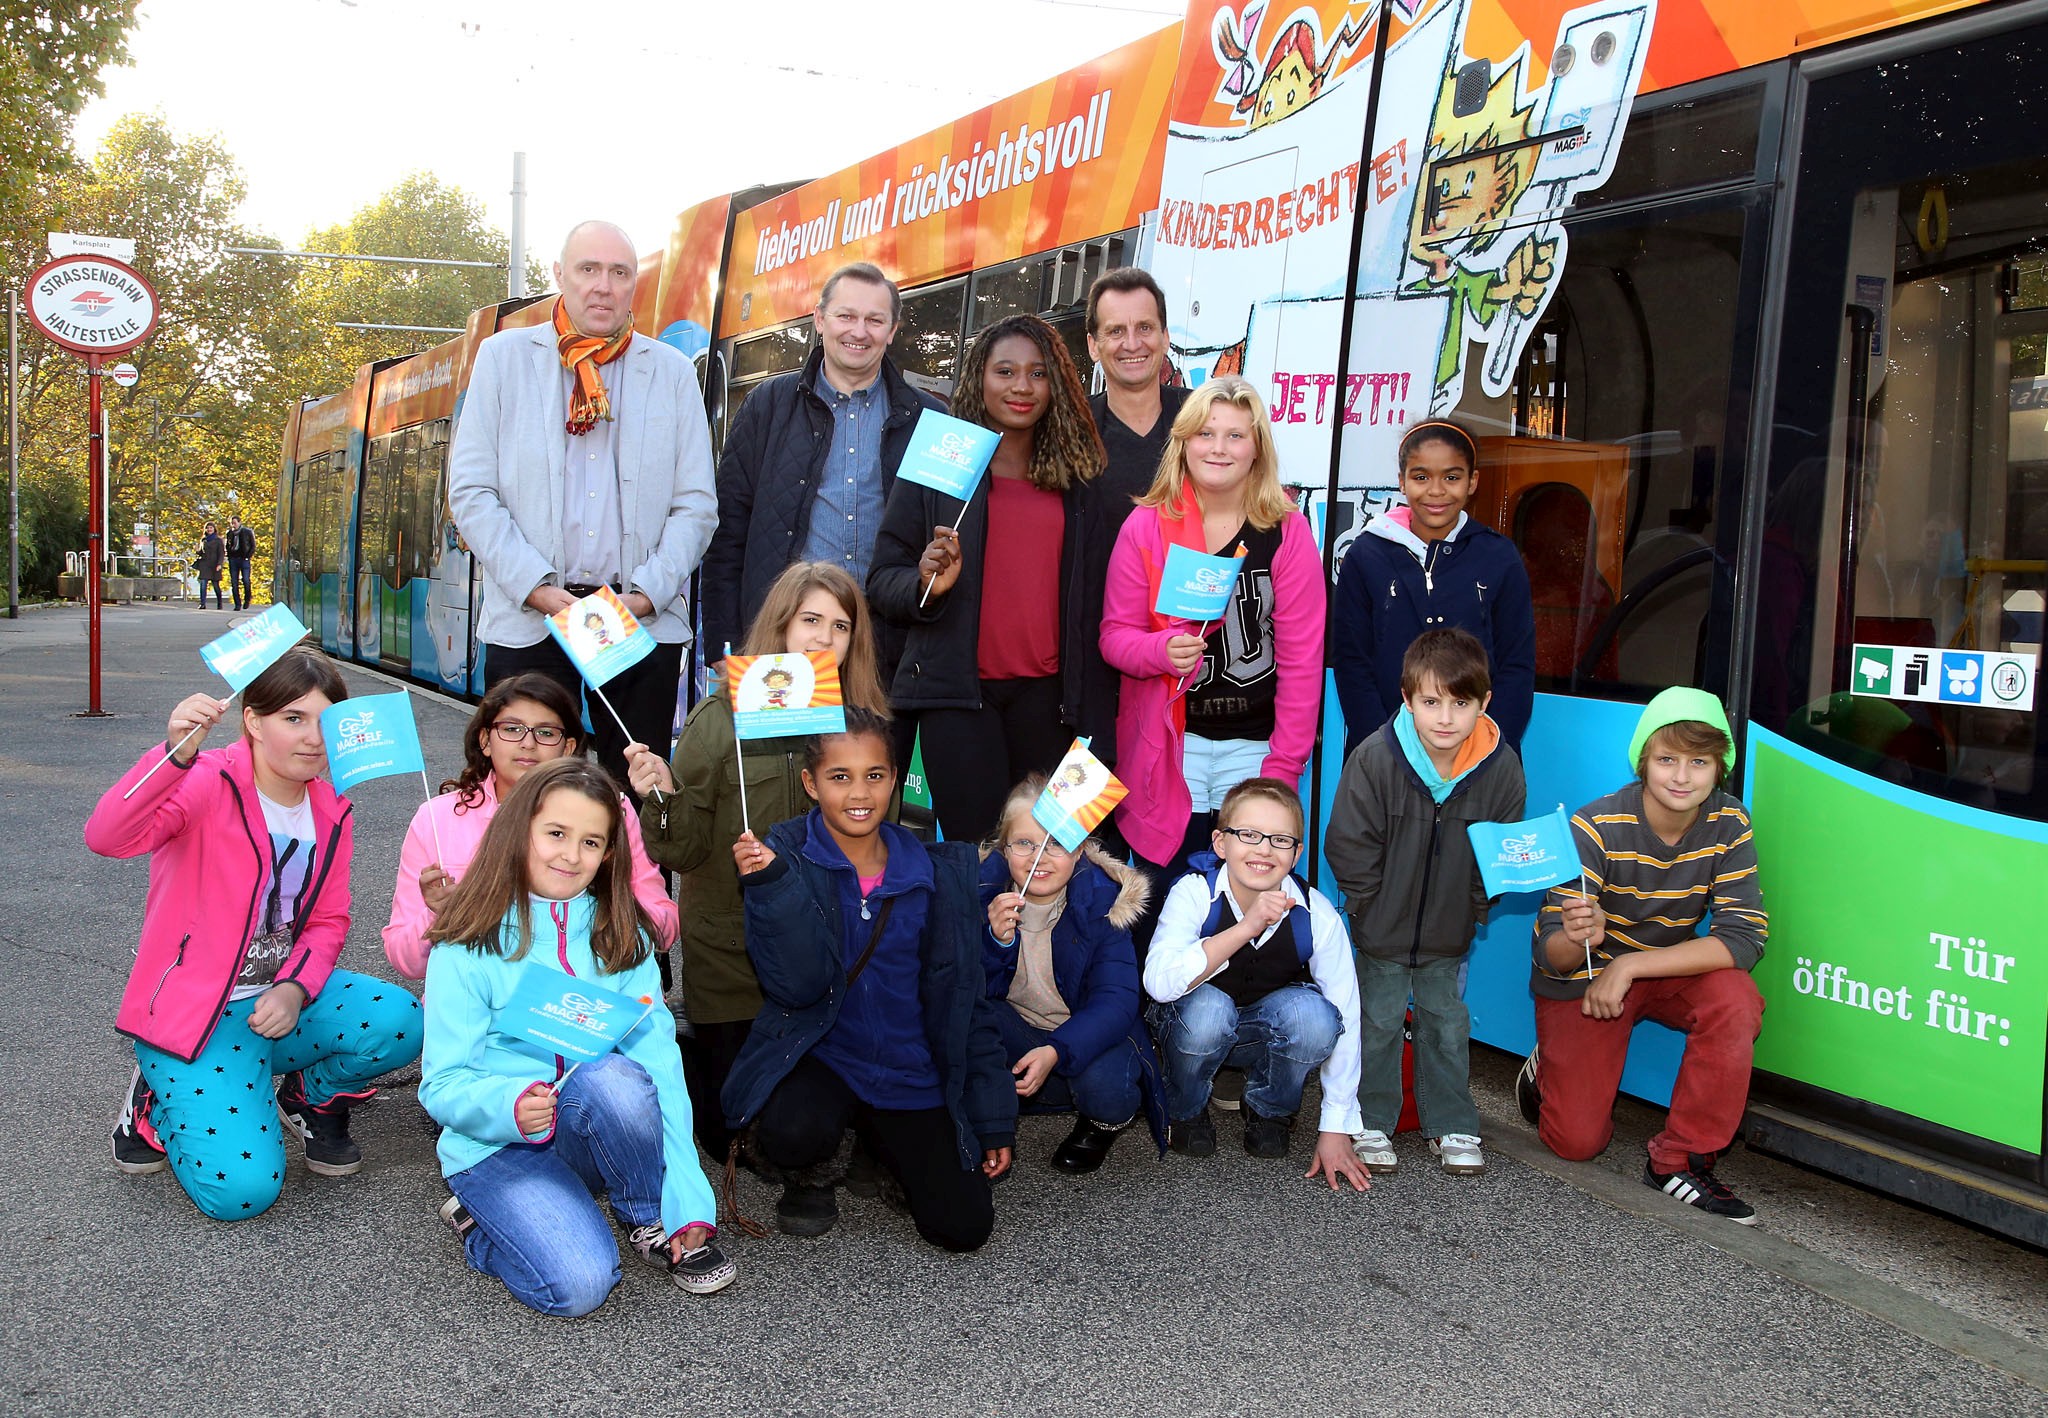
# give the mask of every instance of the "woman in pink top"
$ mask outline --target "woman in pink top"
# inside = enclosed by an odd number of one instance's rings
[[[549,676],[529,673],[499,681],[487,692],[465,730],[465,765],[458,778],[442,783],[442,793],[416,811],[402,846],[391,917],[381,936],[392,965],[407,978],[424,979],[429,948],[428,931],[476,852],[492,816],[517,783],[536,765],[583,752],[576,706],[567,691]],[[636,812],[627,804],[627,829],[632,851],[634,893],[657,925],[660,950],[667,950],[677,935],[678,913],[644,847]]]
[[[1210,379],[1192,393],[1174,420],[1159,475],[1122,527],[1109,562],[1100,643],[1104,658],[1123,675],[1117,726],[1117,775],[1129,789],[1116,818],[1139,863],[1154,877],[1153,902],[1161,901],[1193,850],[1207,850],[1217,804],[1236,783],[1258,775],[1298,783],[1313,744],[1322,689],[1327,587],[1312,529],[1283,492],[1264,399],[1246,379],[1228,376]],[[1175,544],[1213,555],[1242,555],[1233,595],[1221,619],[1201,626],[1156,613],[1165,560]],[[1150,919],[1132,933],[1149,943]]]

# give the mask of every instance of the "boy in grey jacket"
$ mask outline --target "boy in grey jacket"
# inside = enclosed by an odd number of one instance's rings
[[[1478,1115],[1469,1090],[1470,1017],[1459,990],[1460,966],[1489,907],[1466,826],[1477,821],[1517,821],[1524,811],[1525,788],[1521,762],[1485,711],[1492,694],[1486,649],[1463,629],[1439,629],[1418,635],[1403,657],[1401,711],[1352,751],[1340,778],[1324,850],[1346,901],[1359,964],[1362,1131],[1352,1139],[1356,1154],[1370,1168],[1391,1172],[1399,1162],[1390,1140],[1400,1114],[1403,1025],[1411,996],[1414,1004],[1415,1092],[1423,1130],[1446,1173],[1467,1174],[1484,1170]]]

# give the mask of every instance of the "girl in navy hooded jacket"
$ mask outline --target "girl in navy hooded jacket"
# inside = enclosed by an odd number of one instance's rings
[[[1475,635],[1487,651],[1493,686],[1490,714],[1510,746],[1518,751],[1533,707],[1535,636],[1530,582],[1518,548],[1505,535],[1470,518],[1465,510],[1477,483],[1477,444],[1467,429],[1444,419],[1413,425],[1399,444],[1400,487],[1407,504],[1374,517],[1348,550],[1339,575],[1332,617],[1334,679],[1346,723],[1346,757],[1401,707],[1401,663],[1408,647],[1423,631],[1455,627]]]

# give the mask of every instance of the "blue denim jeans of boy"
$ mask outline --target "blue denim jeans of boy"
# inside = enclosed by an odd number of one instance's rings
[[[1422,1133],[1432,1139],[1451,1134],[1479,1135],[1481,1122],[1469,1089],[1470,1015],[1458,989],[1462,958],[1425,959],[1418,966],[1361,955],[1357,960],[1361,1002],[1361,1074],[1360,1101],[1364,1128],[1393,1135],[1402,1102],[1401,1065],[1404,1020],[1411,995],[1414,1002],[1414,1090]]]
[[[1181,1121],[1199,1114],[1208,1101],[1213,1077],[1225,1064],[1245,1070],[1244,1104],[1262,1117],[1289,1117],[1299,1109],[1307,1075],[1329,1057],[1343,1028],[1339,1013],[1320,992],[1308,985],[1285,986],[1240,1009],[1223,990],[1205,983],[1173,1002],[1154,1004],[1150,1017],[1159,1046],[1170,1118]]]
[[[596,1310],[620,1278],[620,1252],[595,1196],[608,1192],[614,1216],[627,1230],[659,1221],[664,1172],[661,1113],[653,1083],[639,1065],[615,1053],[579,1067],[560,1090],[553,1133],[545,1142],[509,1145],[446,1180],[476,1224],[465,1237],[466,1256],[472,1268],[501,1280],[516,1299],[545,1315],[578,1316]]]
[[[1019,1100],[1021,1110],[1028,1113],[1075,1112],[1087,1120],[1112,1128],[1121,1127],[1134,1117],[1141,1103],[1139,1058],[1129,1039],[1122,1039],[1079,1070],[1058,1063],[1034,1097]],[[1026,1023],[1007,1002],[999,1002],[995,1011],[1008,1063],[1013,1067],[1026,1052],[1051,1043],[1051,1034]]]

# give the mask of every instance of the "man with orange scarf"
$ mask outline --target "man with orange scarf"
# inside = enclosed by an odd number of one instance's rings
[[[715,527],[716,507],[708,427],[694,367],[678,350],[633,331],[631,312],[639,259],[628,236],[615,225],[591,221],[571,229],[553,273],[561,293],[548,323],[501,331],[482,342],[472,371],[449,462],[449,499],[455,522],[483,572],[480,624],[486,686],[519,673],[539,670],[580,694],[581,677],[546,629],[546,618],[601,585],[611,586],[654,636],[656,651],[606,683],[605,692],[636,740],[668,754],[682,655],[691,625],[684,593]],[[624,784],[624,735],[602,709],[588,716],[599,759]]]

